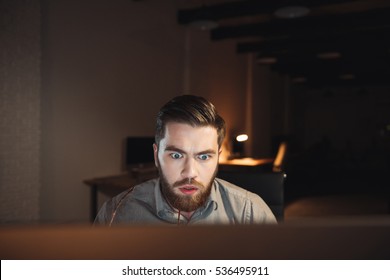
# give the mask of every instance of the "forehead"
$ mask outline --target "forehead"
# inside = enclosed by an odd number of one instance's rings
[[[203,147],[208,149],[211,148],[215,148],[215,146],[218,146],[218,137],[216,128],[209,126],[192,126],[188,124],[181,123],[175,122],[170,122],[166,124],[164,138],[161,140],[162,144],[169,145],[173,145],[196,146]]]

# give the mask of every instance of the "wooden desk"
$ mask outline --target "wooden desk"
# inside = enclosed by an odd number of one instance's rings
[[[246,157],[248,158],[241,158],[228,160],[224,161],[220,161],[220,165],[225,165],[252,166],[258,166],[266,164],[273,163],[274,159],[272,158],[267,158],[257,159]]]
[[[271,171],[274,160],[273,158],[264,158],[260,159],[248,158],[238,158],[240,159],[235,159],[223,161],[220,161],[219,166],[219,170],[224,171],[239,171],[258,172]]]
[[[93,222],[97,214],[98,208],[98,194],[99,190],[102,193],[112,197],[133,186],[147,180],[152,179],[158,176],[157,169],[152,168],[145,171],[137,172],[129,172],[114,176],[102,177],[84,180],[84,183],[89,186],[90,186],[91,190],[90,199],[91,199],[90,214],[90,221]]]
[[[250,260],[368,260],[388,260],[390,256],[390,227],[389,222],[373,223],[372,219],[367,219],[351,221],[351,218],[345,218],[337,222],[321,219],[313,224],[302,221],[291,224],[268,225],[204,226],[138,226],[94,227],[81,225],[31,226],[3,226],[0,232],[0,259],[5,260],[27,260],[31,259],[48,260],[52,259],[69,260],[169,260],[235,260],[239,259]]]

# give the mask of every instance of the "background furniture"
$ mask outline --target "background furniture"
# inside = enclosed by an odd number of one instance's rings
[[[274,214],[278,221],[283,220],[284,216],[284,183],[286,175],[282,172],[268,172],[264,173],[258,172],[229,171],[219,170],[218,177],[250,191],[259,195],[268,205]]]
[[[95,178],[91,179],[84,180],[84,183],[91,188],[90,200],[90,221],[93,222],[97,214],[98,208],[98,191],[110,197],[113,197],[118,194],[135,185],[140,183],[157,177],[158,175],[157,169],[148,167],[149,168],[134,169],[130,172],[122,174],[112,176]]]

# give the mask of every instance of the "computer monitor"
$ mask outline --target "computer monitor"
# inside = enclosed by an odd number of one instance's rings
[[[150,136],[144,137],[127,137],[126,142],[126,164],[127,168],[137,167],[141,167],[145,165],[151,165],[154,161],[153,149],[154,137]]]

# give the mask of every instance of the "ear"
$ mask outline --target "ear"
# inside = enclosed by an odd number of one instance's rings
[[[158,147],[154,142],[153,146],[154,156],[155,166],[158,167]]]

